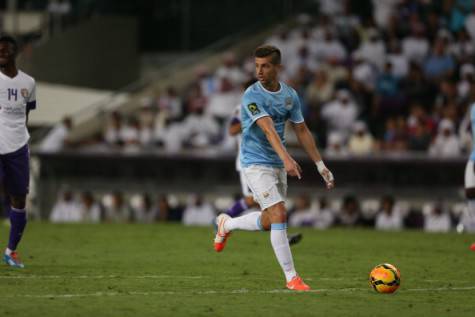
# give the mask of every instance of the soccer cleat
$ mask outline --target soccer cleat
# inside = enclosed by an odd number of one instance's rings
[[[220,252],[224,249],[226,242],[227,238],[229,237],[231,233],[225,231],[224,226],[225,221],[231,218],[229,215],[225,214],[220,214],[216,219],[217,231],[214,242],[214,247],[215,251]]]
[[[474,243],[472,243],[471,247],[470,245],[470,250],[475,251],[475,241]]]
[[[304,236],[300,233],[295,234],[291,235],[290,235],[288,239],[289,241],[289,245],[294,245],[300,242],[303,237]]]
[[[10,255],[4,254],[4,260],[6,264],[12,267],[19,268],[24,268],[24,265],[20,260],[18,256],[17,252],[11,252],[11,254]]]
[[[298,276],[295,276],[292,280],[287,283],[286,286],[289,290],[303,291],[307,291],[311,289],[308,285],[304,283],[302,279]]]

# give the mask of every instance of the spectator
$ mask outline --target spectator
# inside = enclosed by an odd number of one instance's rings
[[[94,197],[91,192],[86,191],[81,194],[81,200],[80,205],[81,209],[81,213],[84,221],[91,223],[98,223],[102,221],[102,208],[100,204],[95,201]]]
[[[375,66],[378,70],[382,70],[386,59],[386,49],[383,41],[382,41],[378,32],[376,29],[368,29],[368,41],[364,41],[358,49],[359,54],[361,54],[362,58]]]
[[[395,118],[393,117],[388,119],[386,122],[385,130],[383,138],[382,149],[388,151],[397,151],[397,152],[406,150],[407,146],[407,130],[405,118],[401,116]]]
[[[329,133],[334,132],[338,132],[344,137],[345,141],[348,137],[353,125],[355,122],[358,115],[358,110],[356,104],[350,100],[350,94],[348,90],[342,90],[337,91],[337,99],[325,105],[322,110],[322,118],[328,122]]]
[[[328,228],[333,224],[335,216],[334,217],[334,212],[330,207],[327,202],[326,198],[322,197],[319,202],[319,206],[315,221],[314,222],[314,228],[322,229],[326,229]]]
[[[387,56],[387,60],[392,66],[391,70],[393,75],[398,79],[401,79],[407,76],[409,71],[409,61],[407,57],[402,53],[402,49],[400,44],[397,38],[393,38],[389,43],[388,49],[389,51]]]
[[[446,45],[443,39],[438,38],[435,42],[433,52],[425,62],[424,65],[424,71],[427,78],[433,80],[437,80],[451,75],[455,68],[455,63],[453,59],[450,55],[446,53]]]
[[[448,213],[442,205],[441,203],[437,203],[432,206],[427,206],[426,210],[424,210],[424,231],[429,232],[448,232],[451,228],[451,221],[450,217]]]
[[[131,221],[131,212],[130,208],[126,202],[123,193],[119,191],[112,192],[112,194],[105,197],[105,220],[108,222],[119,223],[123,223]]]
[[[80,222],[84,220],[80,204],[75,200],[73,192],[70,190],[65,190],[61,195],[54,206],[50,215],[50,221],[54,223],[69,223]]]
[[[460,67],[460,77],[462,79],[458,82],[457,87],[457,95],[460,99],[465,100],[469,98],[471,86],[475,81],[475,68],[472,64],[468,63],[464,64]]]
[[[143,193],[145,194],[135,196],[133,201],[131,201],[131,205],[132,217],[135,222],[142,223],[152,223],[156,221],[158,209],[153,208],[151,197],[147,193]]]
[[[365,123],[361,121],[357,121],[354,125],[352,134],[349,139],[348,144],[348,153],[355,155],[366,155],[371,154],[374,148],[374,140],[372,136],[368,131]]]
[[[312,48],[312,56],[315,56],[316,60],[320,63],[324,63],[331,59],[335,60],[336,62],[340,63],[344,62],[345,58],[347,57],[347,53],[345,48],[335,37],[331,30],[326,30],[323,41],[319,41],[315,42],[315,44]],[[311,68],[310,68],[312,70],[316,70]]]
[[[314,79],[308,86],[306,90],[306,99],[309,105],[318,109],[324,104],[330,101],[333,96],[334,90],[334,85],[329,80],[327,72],[323,70],[317,70],[315,73]]]
[[[431,139],[431,135],[426,126],[422,120],[418,119],[412,128],[412,133],[409,134],[408,141],[408,149],[413,151],[420,152],[426,152],[430,145]]]
[[[157,102],[158,113],[162,115],[167,120],[177,120],[181,118],[183,114],[182,103],[181,99],[178,95],[176,89],[172,86],[168,86],[165,93],[160,95]]]
[[[237,63],[234,53],[229,52],[224,55],[223,59],[223,63],[216,71],[216,76],[218,80],[225,78],[230,81],[231,86],[238,87],[242,85],[246,80],[246,76]],[[223,87],[221,85],[221,91],[223,91]]]
[[[121,134],[123,122],[122,124],[122,116],[119,112],[115,111],[110,114],[109,120],[106,125],[104,132],[104,139],[107,145],[112,146],[122,146],[124,143]]]
[[[386,196],[382,198],[381,203],[380,210],[376,217],[375,228],[379,230],[401,230],[403,227],[403,218],[400,210],[395,204],[393,196]]]
[[[123,142],[126,149],[135,149],[139,147],[140,143],[140,135],[141,131],[140,122],[134,117],[132,116],[128,118],[126,126],[121,129],[120,132],[120,138]]]
[[[317,212],[312,206],[311,201],[308,195],[302,194],[297,197],[295,201],[294,209],[290,212],[289,221],[289,226],[296,227],[313,227],[315,223],[317,216]]]
[[[325,154],[328,156],[343,157],[348,156],[349,152],[344,142],[343,136],[338,132],[332,132],[328,135],[327,146],[325,149]]]
[[[439,124],[438,133],[436,137],[429,150],[429,154],[436,157],[448,157],[459,156],[461,153],[461,146],[460,142],[458,138],[454,132],[454,125],[451,120],[447,119],[443,119]]]
[[[216,216],[215,210],[213,208],[209,203],[204,202],[203,197],[199,195],[195,195],[191,197],[189,202],[183,213],[183,224],[187,226],[198,225],[202,226],[211,225]]]
[[[417,25],[419,26],[414,27],[411,35],[403,39],[402,44],[402,49],[403,53],[410,62],[414,62],[420,65],[424,60],[428,54],[430,48],[429,41],[424,36],[424,29],[422,25]]]
[[[342,208],[337,216],[337,223],[344,226],[355,226],[360,224],[361,220],[361,214],[359,202],[355,196],[349,195],[344,197],[343,202]]]
[[[53,128],[46,136],[40,145],[40,150],[46,152],[56,152],[62,150],[69,144],[68,139],[69,134],[73,126],[71,117],[64,117],[61,123],[57,124]]]

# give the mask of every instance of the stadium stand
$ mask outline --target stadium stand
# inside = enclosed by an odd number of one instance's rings
[[[55,171],[44,167],[40,174],[48,185],[48,177],[71,178],[73,174],[62,169],[58,160],[75,160],[82,157],[84,165],[103,166],[102,175],[106,179],[116,174],[123,178],[112,190],[135,178],[127,197],[139,192],[156,192],[157,186],[162,193],[192,192],[197,184],[206,186],[195,191],[214,199],[235,190],[236,177],[232,175],[232,160],[235,144],[226,134],[227,121],[238,102],[245,82],[253,77],[252,47],[263,42],[281,47],[284,58],[283,79],[298,91],[302,99],[306,121],[332,165],[343,189],[328,196],[329,203],[325,202],[323,191],[317,191],[318,197],[296,198],[294,223],[327,227],[329,223],[375,225],[382,229],[424,226],[420,216],[427,218],[425,223],[435,223],[434,230],[445,230],[444,220],[429,220],[441,215],[449,215],[451,229],[463,212],[460,207],[463,163],[471,148],[466,112],[475,95],[475,39],[475,7],[467,0],[445,5],[424,1],[372,1],[372,12],[360,12],[347,1],[322,1],[319,15],[302,14],[280,26],[236,41],[232,47],[197,54],[190,60],[169,66],[160,74],[161,78],[134,93],[128,102],[108,112],[106,106],[90,110],[86,120],[71,131],[70,140],[58,155],[39,153],[42,164],[53,164]],[[295,198],[301,192],[308,192],[313,178],[291,193]],[[98,200],[110,190],[97,180]],[[142,176],[155,165],[160,165],[159,172],[151,172],[152,177]],[[178,173],[179,164],[192,164],[187,172]],[[62,184],[44,188],[52,196]],[[448,175],[438,172],[447,168],[460,173]],[[443,193],[444,201],[435,201],[434,192]],[[76,184],[78,190],[87,189],[80,180]],[[135,168],[122,167],[117,171],[119,164],[133,164]],[[394,211],[387,204],[406,206]],[[170,182],[170,177],[183,179],[181,183]],[[395,203],[385,196],[389,193],[397,198]],[[93,172],[79,171],[93,177],[97,167]],[[288,140],[291,146],[295,141],[290,134]],[[141,173],[136,164],[145,164]],[[215,174],[227,169],[221,178]],[[318,210],[326,210],[319,219]],[[42,209],[47,208],[52,203],[44,203]],[[186,199],[175,205],[184,205]],[[210,162],[217,165],[206,167]]]

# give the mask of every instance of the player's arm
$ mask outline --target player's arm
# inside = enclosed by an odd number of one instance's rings
[[[228,129],[228,133],[232,136],[233,136],[237,135],[241,133],[241,122],[239,119],[235,118],[231,121],[231,122]]]
[[[36,84],[34,83],[30,94],[29,99],[26,105],[26,120],[25,124],[27,125],[28,124],[29,114],[32,110],[36,109]]]
[[[317,147],[313,136],[304,121],[299,123],[291,123],[299,142],[309,156],[316,165],[319,172],[325,181],[328,189],[334,188],[334,179],[333,175],[329,169],[325,165],[319,152]]]
[[[275,129],[273,121],[270,116],[265,116],[257,119],[256,123],[264,133],[267,139],[277,154],[283,162],[286,172],[291,176],[297,176],[300,180],[301,176],[301,169],[297,162],[293,159],[287,151],[282,143],[280,138]]]

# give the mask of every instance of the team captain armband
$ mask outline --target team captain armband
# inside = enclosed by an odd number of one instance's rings
[[[37,109],[36,108],[36,101],[29,101],[31,102],[27,102],[26,107],[28,111],[31,110]]]

